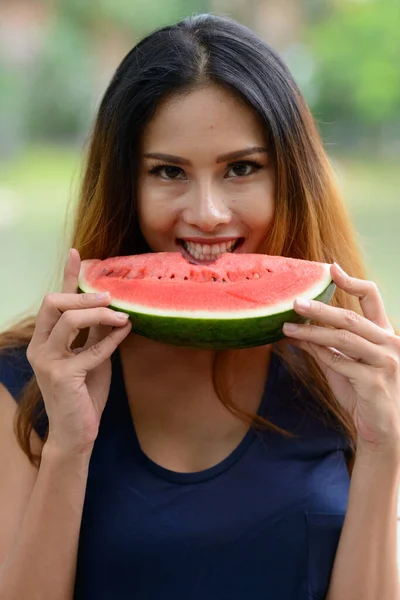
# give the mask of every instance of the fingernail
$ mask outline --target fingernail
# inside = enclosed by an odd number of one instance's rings
[[[126,313],[117,313],[117,318],[121,320],[127,320],[129,317],[130,316]]]
[[[285,322],[283,326],[283,330],[287,332],[295,332],[298,328],[297,324]]]
[[[109,292],[101,292],[96,294],[96,299],[98,300],[102,300],[108,298],[110,296]]]
[[[305,310],[310,308],[311,306],[311,305],[310,301],[307,300],[302,298],[298,298],[297,300],[296,298],[296,304],[298,308],[303,309]]]
[[[343,275],[347,275],[343,269],[342,269],[338,263],[334,262],[334,264]]]

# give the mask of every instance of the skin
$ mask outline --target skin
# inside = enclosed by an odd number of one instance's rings
[[[362,316],[347,310],[326,305],[316,301],[303,302],[296,299],[295,308],[298,313],[310,319],[318,321],[330,327],[324,327],[306,324],[302,325],[284,324],[284,333],[291,338],[291,343],[300,347],[313,356],[323,371],[337,400],[353,417],[358,436],[357,445],[357,453],[369,453],[381,455],[400,464],[400,338],[396,333],[387,316],[379,290],[375,283],[350,277],[335,263],[331,268],[331,275],[337,286],[358,298],[363,312]]]
[[[211,240],[221,237],[245,238],[239,252],[255,253],[267,235],[274,216],[274,180],[262,123],[256,113],[230,93],[216,86],[208,86],[183,95],[170,98],[160,105],[143,136],[138,195],[139,221],[145,239],[153,251],[178,251],[177,239],[199,237]],[[235,447],[249,427],[229,413],[218,400],[212,386],[212,366],[213,352],[166,345],[132,334],[121,345],[121,355],[128,397],[141,445],[149,456],[163,465],[178,470],[195,470],[219,462]],[[233,383],[235,400],[246,410],[257,411],[267,375],[270,347],[236,351],[235,376]],[[237,159],[220,156],[253,148],[264,148],[264,151],[250,152]],[[167,161],[150,157],[156,153],[172,155],[182,160]],[[260,169],[248,164],[249,160],[259,163]],[[157,380],[154,379],[153,365],[157,363]],[[151,170],[168,165],[154,174]],[[178,457],[187,457],[184,465]],[[171,446],[180,450],[172,452]]]
[[[198,236],[212,240],[218,237],[245,237],[241,252],[255,252],[267,234],[274,212],[274,179],[267,151],[250,153],[240,158],[241,165],[231,159],[218,162],[218,157],[240,150],[257,147],[267,147],[262,124],[254,112],[228,92],[217,87],[210,86],[182,96],[174,97],[161,104],[143,136],[141,168],[139,190],[139,217],[141,229],[152,251],[177,251],[176,239]],[[155,153],[174,155],[188,161],[191,165],[180,165],[176,162],[153,159],[146,156]],[[262,168],[258,170],[242,162],[247,160],[257,160]],[[166,164],[170,165],[170,169],[151,174],[151,169]]]
[[[256,114],[227,91],[211,86],[169,99],[159,107],[143,138],[139,193],[139,215],[142,232],[153,251],[177,251],[177,238],[199,236],[211,239],[218,236],[245,237],[241,252],[255,252],[267,234],[274,215],[273,174],[266,151],[248,157],[258,159],[262,167],[258,170],[217,161],[220,155],[246,148],[266,145],[261,124]],[[311,354],[324,372],[336,398],[353,416],[358,435],[358,451],[377,451],[400,456],[400,341],[389,322],[377,286],[372,282],[352,279],[334,265],[330,270],[337,286],[359,298],[364,316],[316,302],[305,308],[297,300],[294,307],[299,313],[329,326],[300,325],[295,329],[285,328],[285,332],[292,342]],[[212,352],[173,347],[153,342],[132,334],[120,346],[131,410],[150,452],[158,455],[154,444],[161,440],[160,448],[168,447],[168,440],[173,440],[174,446],[184,449],[183,456],[200,456],[220,459],[235,446],[248,427],[226,412],[212,390],[211,381]],[[257,411],[265,381],[269,347],[234,352],[238,359],[232,372],[236,402],[248,410]],[[156,153],[175,155],[188,164],[167,163],[171,166],[155,173],[150,171],[166,162],[147,156]],[[230,441],[217,452],[206,455],[212,439],[217,443],[224,439]],[[153,364],[157,364],[157,379],[154,378]]]
[[[295,302],[295,308],[300,314],[331,327],[324,327],[306,324],[295,327],[286,324],[284,330],[293,343],[312,355],[323,371],[337,400],[353,417],[357,435],[357,447],[350,488],[348,508],[333,567],[327,600],[362,598],[367,600],[400,598],[399,578],[396,557],[396,532],[397,508],[400,468],[400,338],[394,330],[387,316],[378,288],[373,282],[356,279],[347,275],[337,264],[331,266],[331,274],[337,286],[359,299],[363,315],[312,301],[308,303]]]

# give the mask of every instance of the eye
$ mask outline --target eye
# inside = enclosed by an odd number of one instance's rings
[[[254,173],[263,168],[263,165],[255,161],[241,161],[228,165],[230,168],[227,175],[229,177],[235,178],[240,177],[245,177],[250,175]]]
[[[149,170],[150,174],[159,176],[165,180],[184,179],[185,175],[183,170],[177,166],[169,165],[158,165]]]

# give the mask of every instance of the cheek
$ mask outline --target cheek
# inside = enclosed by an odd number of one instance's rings
[[[263,224],[263,227],[267,227],[271,224],[274,217],[275,211],[275,188],[274,179],[270,174],[266,179],[265,185],[263,186],[263,190],[258,190],[258,193],[255,197],[255,203],[258,205],[256,210],[260,212],[259,213],[258,221]]]
[[[147,232],[161,233],[171,226],[177,215],[177,208],[175,204],[172,200],[169,193],[162,192],[164,190],[156,189],[150,185],[142,185],[138,200],[138,209],[139,222],[142,232],[146,235]]]
[[[244,221],[254,230],[264,230],[269,227],[273,219],[275,210],[275,204],[273,182],[269,180],[264,180],[256,185],[250,190],[246,190],[246,197],[237,198],[235,204],[235,208],[238,215]]]

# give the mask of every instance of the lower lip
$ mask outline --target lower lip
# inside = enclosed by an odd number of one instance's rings
[[[201,261],[194,258],[186,249],[182,244],[180,240],[178,240],[177,243],[183,256],[192,264],[203,265],[212,264],[217,259],[213,258],[209,260],[205,260]],[[240,238],[234,247],[234,249],[227,253],[234,253],[238,251],[244,243],[244,239]],[[222,253],[225,254],[226,252]]]

